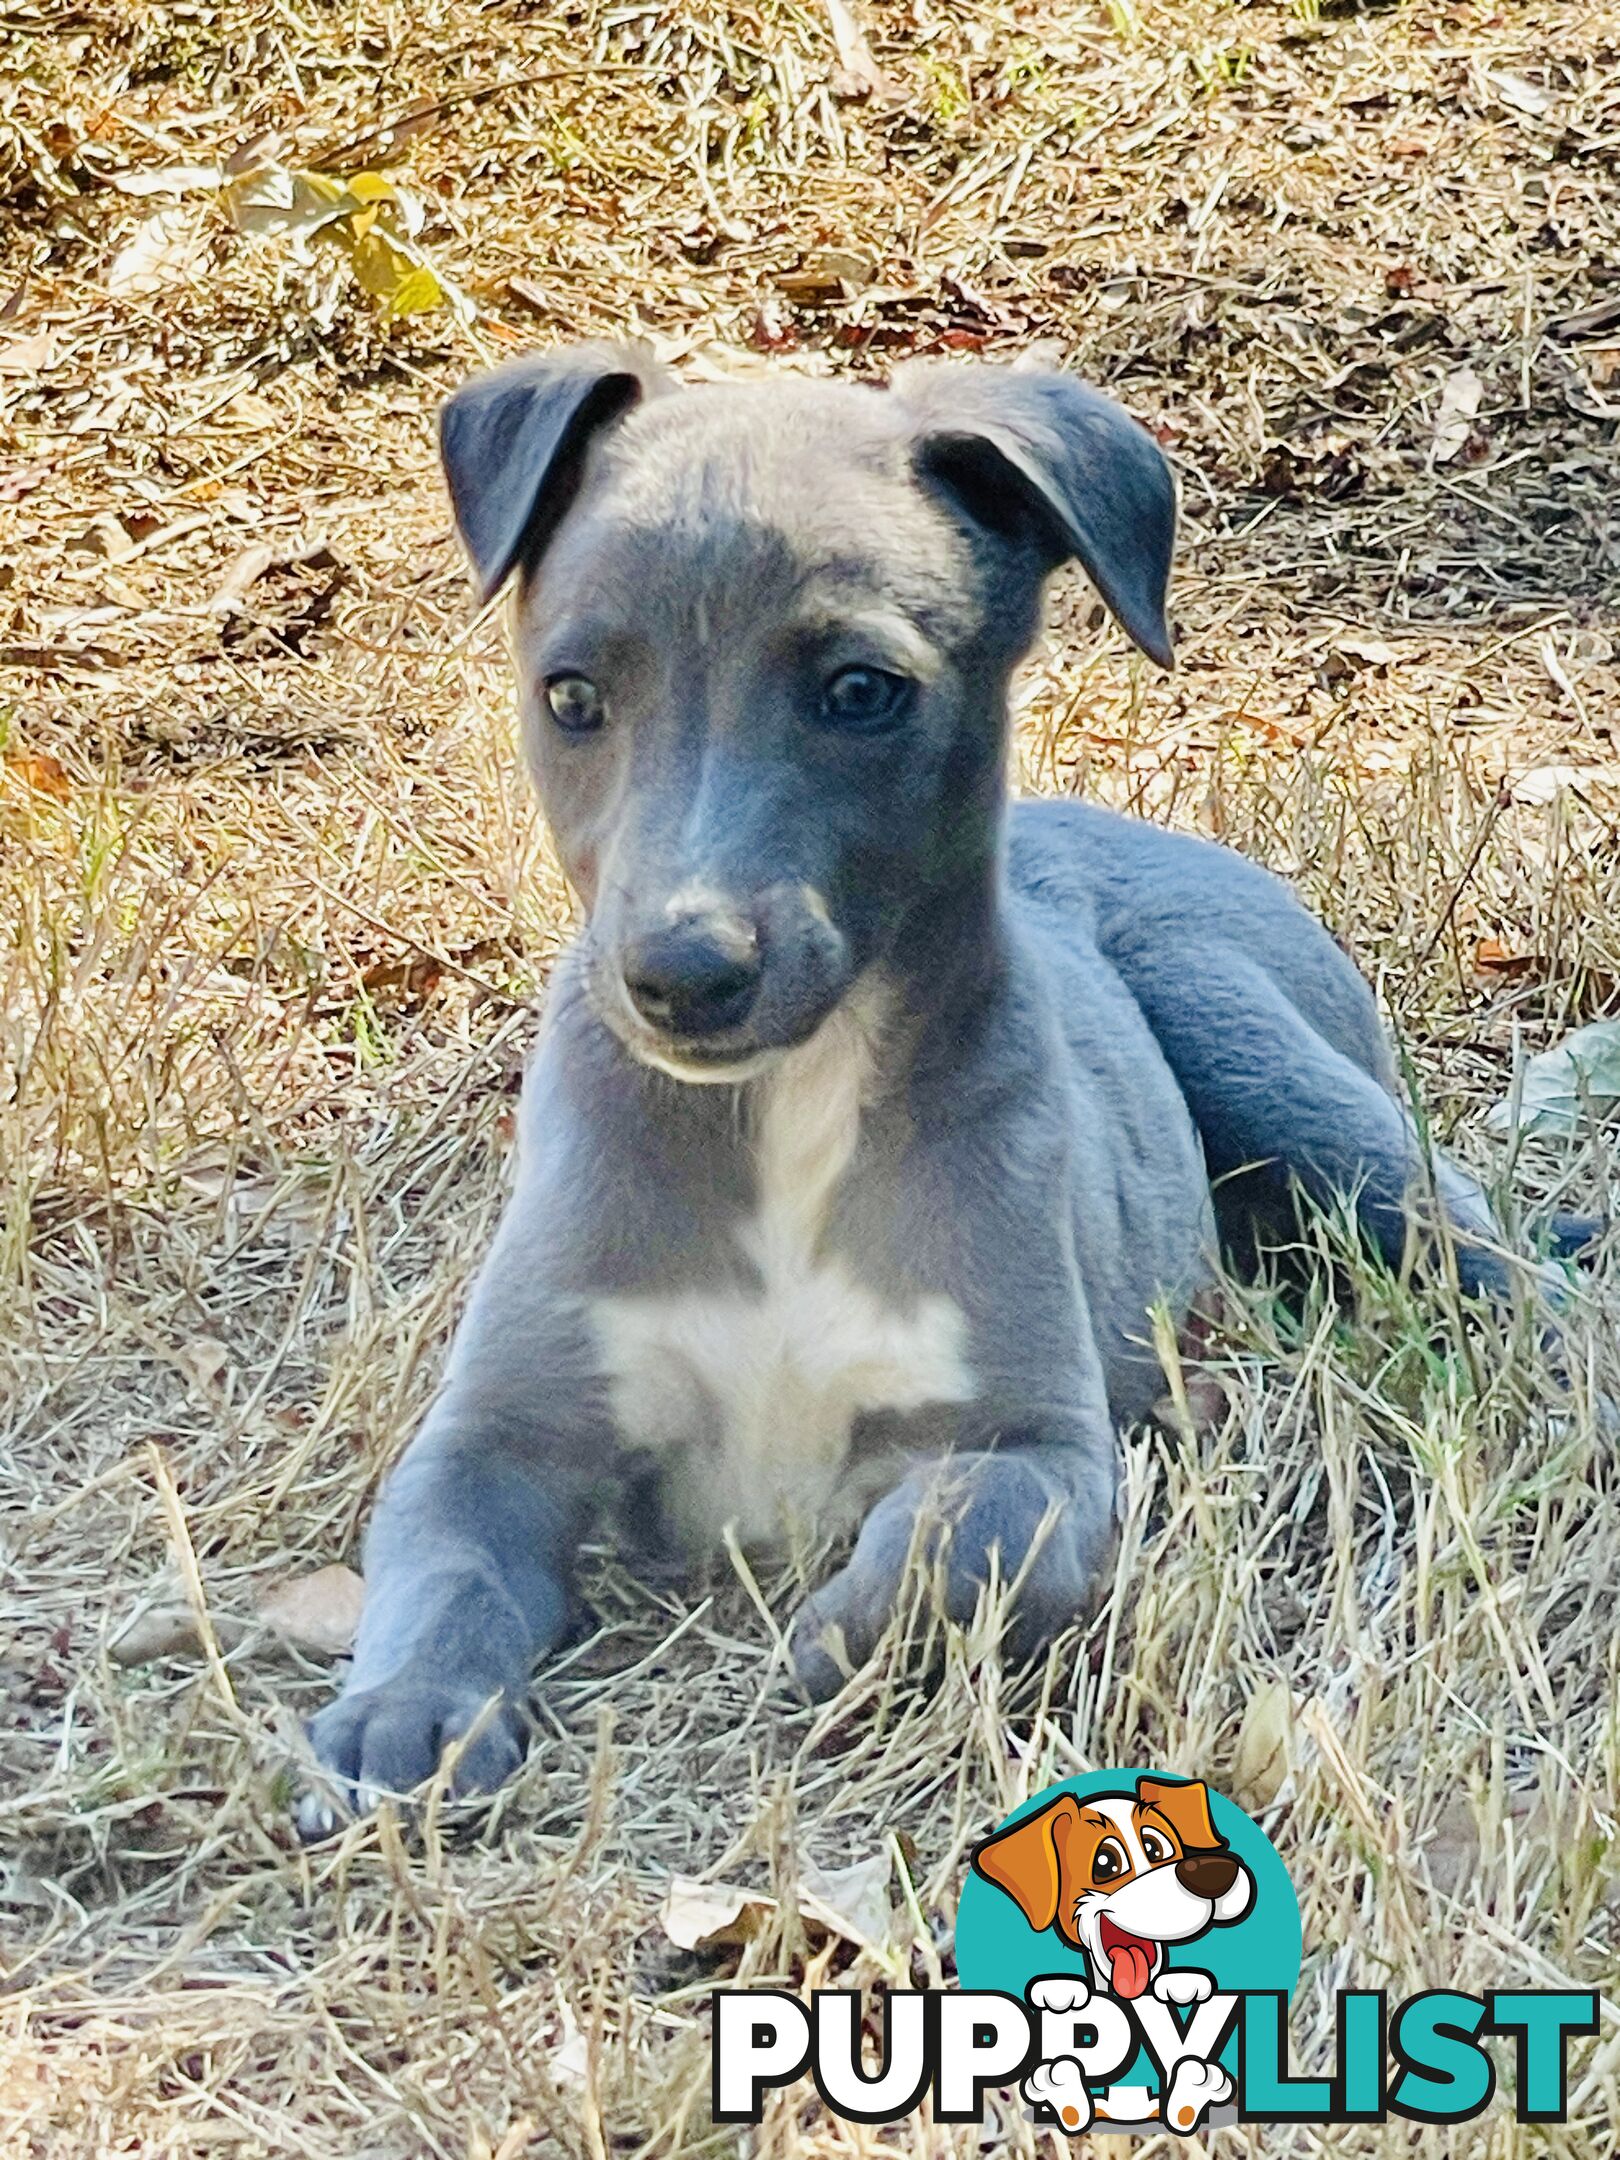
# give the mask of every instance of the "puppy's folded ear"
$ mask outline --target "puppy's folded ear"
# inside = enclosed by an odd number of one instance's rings
[[[974,1870],[1014,1899],[1030,1926],[1039,1931],[1050,1927],[1056,1919],[1063,1894],[1063,1850],[1070,1832],[1079,1822],[1079,1809],[1073,1795],[1065,1793],[1045,1808],[979,1844],[971,1857]]]
[[[1151,435],[1110,398],[1067,375],[945,362],[917,362],[896,372],[892,393],[917,415],[917,467],[947,489],[975,521],[1010,536],[1033,532],[1052,565],[1077,558],[1108,607],[1133,641],[1163,667],[1172,665],[1172,642],[1164,608],[1175,537],[1176,495],[1170,469]]]
[[[1226,1850],[1227,1842],[1216,1829],[1210,1809],[1207,1786],[1201,1781],[1172,1781],[1145,1776],[1139,1778],[1136,1790],[1138,1804],[1152,1808],[1169,1822],[1185,1852]]]
[[[440,414],[440,451],[456,521],[474,571],[481,602],[491,598],[519,563],[533,567],[578,490],[591,438],[668,381],[646,355],[631,348],[594,344],[519,359],[469,380],[452,395]]]

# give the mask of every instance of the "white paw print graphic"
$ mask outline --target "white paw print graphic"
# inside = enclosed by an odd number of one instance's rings
[[[1027,2103],[1050,2107],[1064,2130],[1072,2134],[1088,2129],[1092,2119],[1092,2103],[1081,2064],[1074,2057],[1061,2057],[1051,2062],[1038,2065],[1023,2080],[1021,2091]]]
[[[1210,1974],[1199,1970],[1181,1969],[1165,1969],[1152,1983],[1152,1993],[1162,2003],[1185,2007],[1198,2005],[1208,2000],[1215,1989]]]
[[[1060,2013],[1084,2010],[1090,2001],[1092,1991],[1084,1975],[1054,1975],[1036,1979],[1029,1984],[1026,1998],[1034,2010]]]
[[[1232,2096],[1232,2081],[1220,2064],[1207,2064],[1189,2057],[1177,2065],[1163,2099],[1161,2113],[1165,2126],[1179,2135],[1187,2135],[1196,2129],[1210,2108],[1221,2104]]]

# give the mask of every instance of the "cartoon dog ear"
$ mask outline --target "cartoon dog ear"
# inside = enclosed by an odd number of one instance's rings
[[[516,360],[466,381],[448,400],[440,414],[440,453],[458,529],[473,567],[481,603],[493,597],[519,562],[536,564],[577,492],[591,438],[668,381],[644,352],[628,347],[592,344]]]
[[[1215,1828],[1210,1809],[1207,1786],[1201,1781],[1171,1781],[1142,1776],[1136,1785],[1139,1804],[1154,1808],[1169,1821],[1185,1851],[1217,1851],[1226,1849],[1227,1842]]]
[[[971,1857],[974,1870],[1013,1899],[1031,1927],[1039,1931],[1050,1927],[1057,1917],[1062,1892],[1064,1847],[1071,1831],[1079,1823],[1079,1809],[1073,1795],[1065,1793],[1044,1809],[982,1842]]]
[[[1050,565],[1077,558],[1106,604],[1132,640],[1162,667],[1172,665],[1172,641],[1164,607],[1175,539],[1176,497],[1170,467],[1150,434],[1114,401],[1070,376],[1049,372],[923,361],[897,370],[892,392],[918,416],[918,467],[946,487],[977,522],[1005,534],[1033,531],[1049,552]]]

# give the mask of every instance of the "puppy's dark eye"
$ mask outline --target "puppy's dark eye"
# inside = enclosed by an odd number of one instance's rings
[[[1129,1864],[1123,1848],[1111,1837],[1100,1842],[1093,1857],[1091,1871],[1094,1883],[1108,1883],[1129,1873]]]
[[[589,733],[601,727],[605,718],[605,706],[600,691],[589,679],[577,674],[560,674],[548,678],[545,684],[545,698],[550,711],[558,726],[566,732],[576,734]]]
[[[839,670],[824,683],[821,698],[821,717],[826,724],[854,732],[872,732],[894,724],[910,706],[915,686],[908,678],[872,667],[856,665]]]
[[[1173,1848],[1167,1838],[1152,1828],[1144,1828],[1140,1834],[1144,1852],[1151,1865],[1160,1865],[1173,1858]]]

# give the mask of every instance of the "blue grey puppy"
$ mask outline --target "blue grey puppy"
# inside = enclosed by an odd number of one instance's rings
[[[1155,1301],[1183,1308],[1208,1267],[1217,1185],[1229,1233],[1291,1191],[1356,1195],[1370,1237],[1400,1251],[1420,1155],[1368,987],[1330,938],[1274,877],[1219,848],[1070,802],[1007,802],[1007,682],[1035,634],[1047,575],[1076,557],[1134,642],[1166,664],[1174,487],[1153,439],[1109,400],[1065,376],[920,363],[883,389],[798,379],[684,389],[632,353],[598,346],[524,361],[469,382],[444,409],[441,446],[457,519],[484,596],[511,581],[527,758],[589,926],[557,968],[522,1099],[517,1181],[424,1426],[384,1489],[366,1546],[367,1601],[350,1679],[312,1728],[316,1751],[350,1798],[412,1788],[478,1719],[458,1768],[463,1788],[489,1788],[515,1767],[529,1673],[566,1628],[575,1548],[604,1498],[631,1485],[687,1548],[860,1521],[851,1556],[798,1613],[791,1642],[802,1681],[819,1696],[872,1652],[894,1607],[914,1538],[936,1539],[950,1613],[967,1616],[993,1567],[1017,1584],[1013,1647],[1033,1651],[1084,1609],[1111,1544],[1119,1423],[1140,1418],[1164,1383],[1146,1344]],[[1503,1287],[1498,1234],[1479,1188],[1444,1161],[1437,1182],[1469,1287]]]

